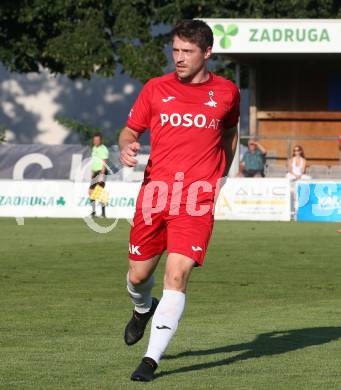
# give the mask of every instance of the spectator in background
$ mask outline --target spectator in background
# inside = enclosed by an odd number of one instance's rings
[[[109,155],[108,149],[103,143],[102,134],[98,132],[94,134],[92,142],[93,144],[91,158],[92,156],[91,165],[91,170],[92,172],[91,177],[91,181],[89,189],[89,196],[91,200],[92,210],[91,215],[92,217],[96,216],[96,200],[91,199],[91,194],[98,184],[100,186],[103,188],[105,187],[105,179],[107,172],[107,162]],[[102,212],[101,214],[102,218],[106,218],[105,209],[105,204],[101,203],[102,208]]]
[[[311,179],[311,177],[305,174],[306,170],[306,161],[303,148],[299,145],[295,145],[293,149],[292,157],[289,161],[288,164],[288,168],[289,172],[287,173],[287,177],[291,180],[307,180]]]
[[[240,169],[239,176],[250,177],[265,177],[264,172],[265,160],[267,151],[261,144],[257,142],[253,139],[250,139],[248,143],[248,150],[244,154],[241,161],[240,165]]]

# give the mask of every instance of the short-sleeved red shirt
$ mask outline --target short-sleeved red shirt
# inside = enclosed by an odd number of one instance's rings
[[[223,175],[226,165],[226,157],[222,145],[222,132],[228,131],[237,124],[239,116],[240,95],[238,89],[234,83],[212,73],[209,74],[209,79],[205,82],[196,84],[184,83],[179,80],[175,72],[160,77],[154,78],[146,83],[131,110],[126,125],[137,132],[142,132],[149,128],[151,137],[151,152],[149,161],[145,171],[144,186],[152,180],[163,181],[169,184],[170,192],[177,172],[184,172],[184,181],[183,193],[195,181],[206,181],[212,185],[212,194],[199,194],[198,202],[214,198],[214,192],[217,181]],[[183,196],[181,203],[187,201]]]

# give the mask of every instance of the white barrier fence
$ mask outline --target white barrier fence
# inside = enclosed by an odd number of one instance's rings
[[[88,195],[88,184],[61,180],[25,180],[21,181],[9,180],[0,180],[0,217],[36,217],[69,218],[81,218],[89,215],[91,210]],[[250,220],[290,221],[290,182],[285,179],[268,179],[264,178],[240,179],[228,179],[221,191],[216,204],[215,219]],[[106,188],[109,193],[109,202],[106,215],[110,218],[132,218],[134,214],[136,198],[140,187],[140,183],[108,182]]]
[[[290,195],[290,182],[286,179],[247,178],[230,178],[226,183],[221,190],[219,197],[216,203],[215,212],[215,219],[242,220],[273,221],[290,221],[291,216]]]

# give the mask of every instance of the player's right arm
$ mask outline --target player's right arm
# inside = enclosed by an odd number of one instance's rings
[[[137,160],[134,158],[140,149],[140,145],[138,141],[140,135],[148,128],[150,128],[151,114],[151,107],[152,91],[153,79],[146,83],[130,111],[126,125],[121,132],[119,139],[120,155],[120,160],[122,164],[129,167],[133,167],[137,164]]]
[[[126,126],[123,129],[120,134],[119,140],[120,156],[120,162],[124,165],[129,167],[133,167],[137,164],[137,160],[134,158],[137,154],[140,149],[140,144],[138,141],[140,133]]]

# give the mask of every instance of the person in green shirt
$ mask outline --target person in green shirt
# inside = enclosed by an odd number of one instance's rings
[[[261,144],[252,139],[250,139],[248,143],[248,150],[244,154],[241,161],[240,166],[240,176],[249,177],[264,177],[264,171],[265,159],[267,151]]]
[[[93,138],[92,143],[93,144],[91,157],[92,157],[91,164],[91,181],[89,189],[89,196],[91,196],[92,191],[95,189],[96,185],[99,185],[104,188],[105,186],[105,179],[107,172],[107,162],[109,155],[108,149],[103,143],[102,134],[98,132],[94,134]],[[91,200],[92,210],[91,215],[92,217],[96,215],[96,200],[92,200],[90,197]],[[101,216],[105,219],[105,204],[101,203],[102,208],[102,212]]]

